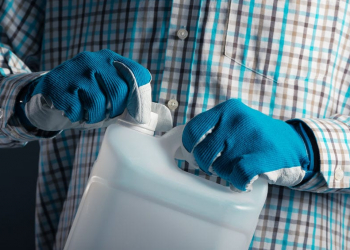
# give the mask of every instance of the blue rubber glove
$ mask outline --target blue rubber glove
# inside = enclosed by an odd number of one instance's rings
[[[260,176],[267,179],[269,183],[287,186],[293,186],[299,184],[310,170],[308,154],[302,138],[296,131],[293,126],[283,121],[274,119],[245,105],[238,100],[232,99],[218,105],[212,109],[196,116],[185,126],[182,139],[183,145],[183,153],[187,161],[198,166],[209,175],[214,174],[231,183],[237,191],[246,191],[251,190],[253,182]]]
[[[72,128],[91,128],[102,127],[114,122],[112,119],[123,113],[126,108],[135,121],[141,123],[146,123],[150,120],[151,104],[151,88],[150,86],[151,76],[148,70],[135,62],[109,50],[102,50],[98,52],[83,52],[58,66],[32,83],[28,88],[21,105],[27,119],[23,124],[30,124],[37,128],[48,131],[54,131]]]

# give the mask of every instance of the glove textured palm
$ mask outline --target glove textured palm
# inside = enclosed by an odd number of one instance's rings
[[[184,128],[182,140],[185,153],[190,162],[194,160],[197,165],[205,172],[210,175],[214,174],[229,182],[236,188],[243,191],[251,189],[251,184],[259,175],[265,177],[271,183],[288,186],[295,185],[301,182],[305,174],[309,161],[303,140],[290,124],[283,121],[274,119],[264,114],[245,105],[238,100],[232,99],[218,105],[212,109],[202,113],[193,118]]]

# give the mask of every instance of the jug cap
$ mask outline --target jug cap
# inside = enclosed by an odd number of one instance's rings
[[[154,135],[155,130],[157,125],[158,119],[158,114],[153,112],[151,112],[150,118],[148,123],[146,124],[141,124],[136,121],[128,112],[129,111],[125,110],[122,115],[120,115],[117,122],[120,124],[130,128],[146,134],[153,135]]]

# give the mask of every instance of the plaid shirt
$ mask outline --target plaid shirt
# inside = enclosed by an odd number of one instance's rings
[[[23,86],[39,76],[44,71],[48,71],[82,51],[96,51],[107,48],[138,62],[150,70],[152,74],[153,101],[165,104],[172,99],[178,100],[179,106],[173,113],[174,125],[183,124],[196,115],[230,98],[238,98],[251,107],[277,119],[301,118],[314,131],[320,152],[320,172],[306,183],[293,189],[269,185],[269,193],[251,244],[251,249],[350,249],[350,204],[347,200],[350,183],[349,143],[350,137],[350,71],[350,19],[348,1],[313,0],[307,1],[226,0],[210,1],[191,0],[157,1],[98,1],[88,0],[66,1],[18,1],[4,0],[0,6],[0,117],[0,144],[3,148],[25,145],[27,141],[40,139],[40,157],[37,193],[36,226],[36,242],[39,249],[63,249],[93,164],[98,154],[105,129],[82,131],[68,129],[51,139],[42,139],[53,135],[40,132],[28,133],[18,122],[13,110],[17,94]],[[186,29],[189,36],[182,40],[177,36],[178,29]],[[201,172],[183,165],[184,170],[211,179]],[[212,180],[227,185],[219,178]]]

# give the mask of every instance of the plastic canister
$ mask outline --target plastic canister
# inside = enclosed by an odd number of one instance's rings
[[[201,249],[225,249],[248,249],[249,245],[257,224],[258,218],[266,198],[267,192],[267,182],[259,178],[253,185],[253,190],[248,193],[235,193],[229,188],[183,171],[177,167],[174,158],[175,153],[181,144],[181,138],[182,128],[177,126],[161,137],[152,137],[157,121],[157,114],[152,113],[152,118],[149,124],[143,125],[132,124],[132,119],[126,115],[116,124],[112,124],[107,128],[98,157],[94,165],[66,243],[65,248],[77,250],[82,249],[123,249],[141,250]]]

